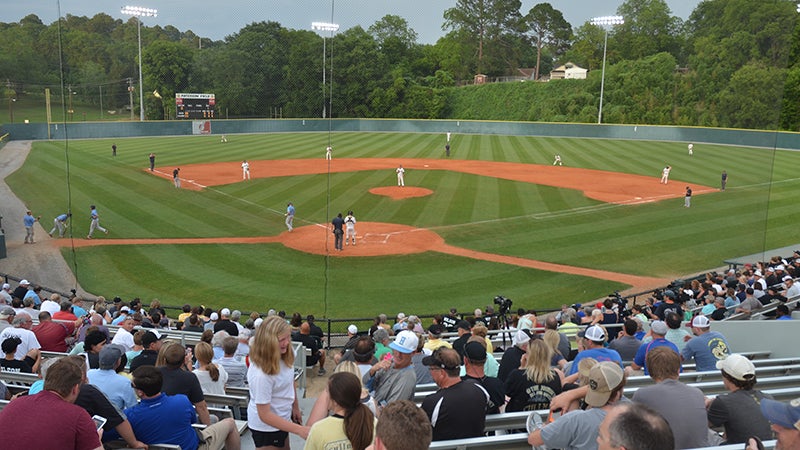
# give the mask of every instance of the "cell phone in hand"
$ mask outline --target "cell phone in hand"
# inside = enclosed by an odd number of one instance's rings
[[[103,417],[98,415],[94,415],[92,418],[96,426],[97,431],[98,430],[100,429],[106,424],[107,420],[107,419]]]

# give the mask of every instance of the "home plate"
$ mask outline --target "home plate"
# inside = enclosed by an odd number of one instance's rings
[[[429,167],[429,165],[427,164],[425,164],[424,167]]]
[[[634,197],[636,201],[637,200],[641,200],[643,198],[641,197]]]

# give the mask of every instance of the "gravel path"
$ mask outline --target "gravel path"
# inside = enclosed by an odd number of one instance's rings
[[[6,177],[20,168],[31,150],[31,141],[9,141],[0,151],[0,197],[3,201],[0,205],[0,214],[3,218],[7,251],[7,258],[0,260],[0,271],[13,277],[26,278],[34,284],[40,284],[47,290],[66,292],[75,288],[81,296],[88,294],[80,288],[72,271],[62,256],[56,241],[48,236],[47,232],[52,228],[54,214],[41,214],[34,205],[25,205],[11,190],[5,181]],[[42,215],[41,224],[35,224],[35,244],[31,245],[24,244],[25,230],[21,221],[29,207],[35,216]],[[17,284],[12,282],[12,287]]]

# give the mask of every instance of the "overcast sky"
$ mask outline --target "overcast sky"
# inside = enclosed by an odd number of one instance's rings
[[[444,10],[455,6],[457,0],[334,0],[333,18],[331,18],[331,0],[144,0],[132,3],[127,0],[60,0],[61,16],[71,15],[91,17],[98,13],[105,13],[115,18],[129,19],[120,13],[121,7],[127,4],[158,9],[158,17],[144,19],[144,25],[172,25],[182,31],[190,30],[200,36],[218,40],[237,32],[247,24],[263,21],[276,21],[286,28],[299,29],[309,29],[312,21],[337,22],[343,30],[360,24],[365,29],[385,15],[391,14],[403,17],[418,34],[420,43],[433,43],[444,34],[441,28]],[[623,0],[550,0],[551,5],[562,12],[573,27],[579,26],[592,17],[614,14]],[[46,25],[57,21],[59,0],[4,0],[0,22],[16,22],[29,14],[36,14]],[[666,0],[674,15],[686,19],[700,0]],[[526,14],[539,0],[522,0],[521,13]]]

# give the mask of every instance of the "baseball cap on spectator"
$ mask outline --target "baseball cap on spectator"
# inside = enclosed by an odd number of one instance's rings
[[[762,272],[760,270],[756,270],[754,273],[754,276],[757,276],[762,277]]]
[[[448,355],[442,355],[442,352],[438,351],[434,351],[432,355],[426,356],[422,359],[422,364],[425,366],[436,367],[447,370],[451,370],[458,369],[460,366],[458,359],[449,358]]]
[[[349,333],[354,335],[358,333],[358,329],[356,325],[352,324],[350,325],[349,325],[347,329]]]
[[[602,327],[595,325],[587,328],[584,332],[583,337],[589,340],[596,342],[604,342],[606,339],[606,335]]]
[[[775,271],[776,270],[772,267],[768,267],[766,270],[767,272],[774,273]]]
[[[123,348],[116,344],[110,344],[103,347],[100,352],[99,357],[99,368],[102,370],[114,369],[117,362],[121,357],[125,353]]]
[[[121,312],[130,312],[130,308],[127,306],[122,306],[120,309]]]
[[[793,280],[792,276],[788,275],[787,275],[782,278],[782,281],[788,281],[792,280],[793,282]]]
[[[474,342],[467,342],[464,347],[464,354],[470,361],[479,362],[485,362],[487,359],[487,353],[485,348],[479,343],[472,341]]]
[[[457,324],[457,328],[467,330],[471,330],[471,327],[468,321],[464,320],[460,320]]]
[[[219,316],[216,312],[212,312],[214,313],[211,313],[209,318],[211,321],[215,321],[219,320]]]
[[[427,331],[432,335],[436,336],[440,336],[444,331],[444,329],[442,325],[437,324],[433,324],[429,326]]]
[[[723,371],[735,379],[742,381],[746,381],[755,377],[755,367],[749,359],[739,354],[731,354],[726,358],[716,362],[716,368]]]
[[[676,299],[676,294],[671,290],[665,290],[663,294],[664,294],[664,296],[672,299]]]
[[[390,348],[401,353],[408,354],[415,352],[418,346],[419,340],[416,334],[409,330],[405,330],[398,333],[394,341],[389,344]]]
[[[220,315],[223,317],[229,317],[231,313],[229,309],[228,308],[224,308],[220,311]]]
[[[707,328],[710,327],[710,321],[706,316],[702,315],[698,315],[693,318],[691,322],[687,324],[687,327]]]
[[[513,345],[517,346],[520,345],[525,344],[529,342],[532,336],[530,330],[525,329],[521,329],[516,332],[513,338]]]
[[[0,310],[0,319],[7,319],[16,315],[16,313],[14,309],[10,307],[5,307],[1,309]]]
[[[263,319],[259,317],[254,322],[254,328],[258,328],[263,322]]]
[[[777,272],[778,271],[785,271],[785,265],[783,264],[781,264],[776,267]]]
[[[10,285],[8,283],[4,283],[2,286],[2,289],[5,290],[6,290],[10,289]]]
[[[585,396],[585,400],[587,404],[593,407],[601,407],[607,404],[613,390],[620,386],[624,379],[624,372],[617,362],[603,361],[592,367],[589,372],[589,390]]]
[[[774,400],[763,398],[760,403],[762,415],[771,423],[779,425],[783,428],[800,430],[800,398],[791,400],[788,404]]]
[[[403,312],[399,312],[396,317],[398,321],[402,320],[406,318],[406,316]]]
[[[19,285],[23,285],[25,286],[30,285],[30,282],[28,280],[24,279],[19,282]]]
[[[142,345],[146,348],[156,341],[164,339],[165,336],[161,335],[158,331],[153,329],[146,332],[142,337]]]
[[[662,321],[657,320],[652,322],[650,328],[652,332],[652,333],[660,335],[666,335],[669,329],[666,323]]]

